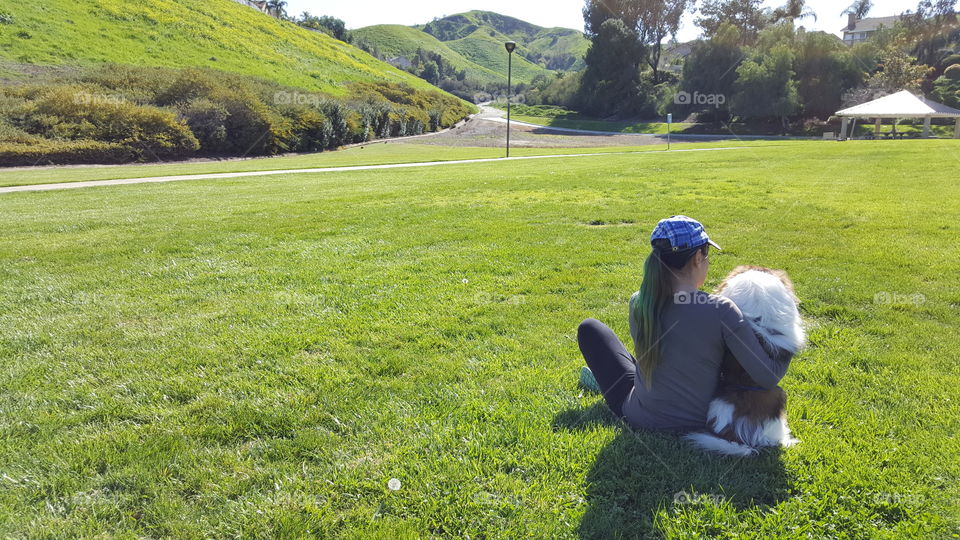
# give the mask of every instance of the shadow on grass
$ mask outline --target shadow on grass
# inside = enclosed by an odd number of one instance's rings
[[[613,137],[621,134],[598,129],[594,130],[590,130],[590,128],[572,128],[565,126],[547,126],[543,127],[533,128],[530,132],[536,135],[556,135],[560,133],[565,136],[574,137]],[[567,131],[559,132],[554,129],[549,128],[553,127],[565,129],[576,129],[592,131],[594,132],[576,131]]]
[[[701,507],[724,508],[737,512],[750,509],[762,511],[775,505],[789,496],[789,489],[779,449],[769,449],[752,458],[733,458],[710,455],[700,452],[674,434],[632,430],[613,415],[601,401],[590,407],[563,411],[554,418],[553,429],[586,430],[601,425],[616,427],[619,434],[599,454],[587,477],[587,508],[579,528],[580,538],[617,538],[660,537],[664,532],[656,517],[661,509],[672,515]]]
[[[599,128],[582,127],[578,128],[571,128],[564,126],[545,126],[531,129],[530,133],[537,135],[561,135],[572,138],[580,137],[587,138],[593,138],[614,137],[626,135],[641,135],[653,139],[659,140],[665,143],[667,139],[667,133],[649,133],[642,131],[628,131],[618,132],[606,130]],[[715,141],[719,138],[734,139],[743,134],[735,134],[727,131],[693,130],[688,129],[673,131],[673,135],[685,135],[686,137],[683,142],[710,142]],[[579,129],[588,131],[556,131],[555,127],[563,127],[567,129]],[[698,135],[703,138],[694,139]]]
[[[665,138],[667,131],[665,123],[658,121],[629,120],[625,121],[609,121],[582,117],[573,115],[551,117],[545,122],[531,122],[537,124],[541,124],[542,128],[533,130],[534,134],[550,134],[554,132],[547,128],[556,128],[591,131],[596,134],[587,133],[565,132],[569,136],[584,135],[605,136],[626,135],[646,135]],[[779,123],[742,123],[705,122],[692,124],[682,123],[672,125],[671,134],[690,136],[702,135],[714,138],[718,136],[733,138],[741,136],[778,138],[784,136],[807,136],[820,137],[824,131],[830,131],[828,126],[813,130],[797,129],[784,132]],[[840,129],[838,124],[833,131]]]

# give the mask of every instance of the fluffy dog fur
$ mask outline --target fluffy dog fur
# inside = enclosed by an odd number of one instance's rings
[[[798,442],[792,438],[786,419],[786,392],[778,386],[771,389],[761,389],[728,351],[723,361],[720,384],[717,395],[709,406],[707,422],[710,432],[691,433],[686,437],[703,449],[727,455],[749,456],[758,453],[759,448],[767,446],[790,446]],[[775,360],[787,361],[803,347],[806,339],[792,283],[784,272],[756,266],[740,266],[731,272],[717,290],[717,294],[729,298],[739,307],[745,318],[751,325],[765,351]]]

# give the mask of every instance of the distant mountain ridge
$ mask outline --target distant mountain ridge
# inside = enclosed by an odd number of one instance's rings
[[[415,56],[422,57],[424,52],[438,55],[463,78],[476,84],[493,85],[506,83],[507,55],[502,44],[507,41],[516,41],[518,45],[513,60],[514,81],[530,83],[537,75],[549,76],[558,71],[580,70],[584,65],[583,58],[589,46],[589,40],[580,31],[563,28],[545,28],[511,17],[487,11],[472,11],[435,19],[429,23],[409,27],[397,25],[375,25],[352,31],[356,43],[395,65],[408,69]]]
[[[583,67],[583,58],[589,46],[589,41],[583,33],[573,29],[555,27],[551,28],[542,27],[511,17],[492,12],[475,10],[469,12],[447,16],[416,27],[443,42],[467,42],[475,39],[492,40],[501,44],[505,41],[512,40],[518,43],[517,53],[533,63],[541,65],[549,70],[577,70]]]

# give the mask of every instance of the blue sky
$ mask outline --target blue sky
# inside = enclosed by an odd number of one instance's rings
[[[300,15],[305,10],[317,15],[332,15],[344,20],[350,29],[376,24],[398,24],[409,25],[425,23],[436,17],[478,9],[497,12],[543,26],[556,26],[583,29],[581,12],[584,0],[449,0],[439,1],[411,0],[404,2],[393,0],[288,0],[288,13]],[[847,20],[839,13],[854,0],[807,0],[807,4],[818,16],[818,20],[806,19],[800,23],[808,28],[838,33]],[[869,16],[885,16],[898,14],[916,8],[917,0],[874,0],[874,8]],[[693,17],[688,16],[678,37],[682,41],[696,38],[700,30],[693,24]],[[783,3],[782,1],[765,1],[768,6],[774,7]]]

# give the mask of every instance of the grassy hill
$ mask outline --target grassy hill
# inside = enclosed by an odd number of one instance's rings
[[[439,54],[456,69],[465,71],[467,78],[482,83],[506,83],[506,71],[499,72],[474,62],[434,37],[416,28],[399,25],[375,25],[355,30],[352,33],[355,41],[366,45],[387,59],[400,57],[409,58],[416,54],[417,48]],[[537,71],[542,69],[523,60],[531,70]],[[518,73],[524,68],[518,63]]]
[[[515,40],[518,44],[513,64],[513,72],[516,82],[529,82],[538,75],[557,70],[576,70],[583,67],[583,57],[590,43],[579,31],[562,28],[544,28],[513,18],[490,12],[472,11],[438,19],[424,25],[409,27],[394,25],[375,25],[353,31],[355,40],[387,59],[413,57],[418,49],[439,54],[456,69],[464,71],[468,80],[481,84],[506,83],[507,60],[503,45],[504,41]]]
[[[498,73],[507,73],[508,63],[507,53],[504,48],[505,39],[500,36],[491,36],[489,30],[479,29],[464,38],[448,42],[448,46],[476,64],[486,67]],[[546,68],[530,62],[524,55],[524,50],[518,54],[514,54],[512,71],[515,82],[529,82],[539,74],[550,73]],[[518,51],[522,47],[518,45]]]
[[[143,0],[136,2],[117,0],[96,0],[80,2],[68,0],[45,0],[41,2],[4,3],[0,10],[10,21],[0,25],[0,76],[18,73],[9,64],[69,65],[106,63],[170,67],[202,67],[261,77],[281,84],[338,95],[347,93],[343,83],[384,81],[407,84],[420,89],[433,88],[426,82],[376,59],[359,49],[318,32],[313,32],[263,14],[229,0]]]
[[[589,41],[580,31],[564,28],[545,28],[514,18],[487,11],[472,11],[437,19],[418,28],[444,42],[468,57],[486,58],[484,52],[492,42],[501,49],[504,41],[512,40],[518,43],[517,54],[532,62],[552,70],[576,70],[583,67],[583,58],[589,46]]]
[[[229,0],[145,0],[140,2],[53,0],[0,7],[0,83],[0,124],[0,166],[77,163],[121,163],[212,156],[266,155],[289,152],[314,152],[372,139],[421,134],[451,126],[471,112],[471,105],[346,43],[269,16]]]

